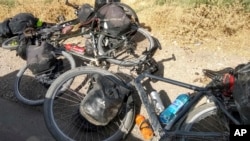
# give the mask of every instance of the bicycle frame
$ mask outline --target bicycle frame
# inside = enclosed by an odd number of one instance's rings
[[[60,36],[54,40],[56,42],[54,43],[59,43],[59,41],[70,38],[78,36],[82,36],[86,35],[89,36],[92,44],[91,49],[93,50],[93,54],[90,55],[86,53],[87,54],[84,54],[69,50],[65,50],[75,56],[77,56],[82,59],[88,61],[92,62],[97,66],[102,66],[101,61],[105,61],[112,64],[118,64],[116,65],[127,66],[122,63],[115,63],[111,60],[115,60],[110,54],[112,54],[116,49],[120,48],[120,44],[117,45],[105,52],[104,51],[102,48],[103,47],[98,47],[99,42],[98,39],[100,35],[103,35],[109,37],[111,36],[107,35],[104,33],[100,31],[96,31],[93,26],[89,26],[91,27],[84,27],[82,28],[83,30],[80,29],[71,33],[64,35]],[[142,64],[148,61],[151,56],[153,56],[158,46],[157,47],[153,47],[150,49],[141,54],[142,55],[140,61],[139,59],[132,65],[126,65],[129,66],[135,66],[139,64]],[[135,29],[128,32],[125,34],[129,34],[127,38],[131,38],[130,35],[131,34],[138,29],[141,31],[143,29],[139,29],[139,27],[135,27]],[[126,48],[124,48],[122,52],[118,53],[121,54],[122,54],[126,52]],[[60,44],[57,44],[61,47],[60,48],[64,49],[64,46]],[[118,39],[123,39],[123,36],[119,36],[121,37],[116,37]],[[122,42],[126,42],[125,39],[124,41],[120,41]],[[150,44],[152,43],[149,40]],[[114,38],[114,37],[110,37],[112,38]]]
[[[213,136],[214,138],[215,136],[222,137],[226,137],[226,135],[224,134],[213,132],[188,132],[179,130],[175,131],[171,131],[171,130],[175,124],[176,125],[179,120],[184,118],[191,108],[204,96],[210,96],[215,103],[218,107],[227,117],[229,119],[235,124],[238,125],[241,123],[236,119],[228,112],[223,104],[214,96],[213,95],[209,89],[204,87],[200,87],[189,84],[174,80],[157,76],[156,76],[146,72],[141,74],[136,78],[135,78],[132,85],[134,85],[140,97],[141,102],[143,103],[148,114],[150,123],[154,131],[155,135],[155,139],[159,140],[165,137],[170,136],[196,136],[205,137],[203,136],[209,137]],[[179,111],[175,117],[169,124],[164,127],[162,127],[156,114],[153,107],[150,103],[147,95],[141,83],[141,81],[146,78],[149,78],[172,84],[178,86],[190,89],[198,92],[197,94],[193,95],[188,104],[187,104]]]

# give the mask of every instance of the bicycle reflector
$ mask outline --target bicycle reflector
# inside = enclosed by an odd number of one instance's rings
[[[233,89],[235,82],[235,78],[232,74],[228,73],[225,73],[223,77],[222,82],[224,87],[223,94],[225,96],[231,96],[232,94]]]

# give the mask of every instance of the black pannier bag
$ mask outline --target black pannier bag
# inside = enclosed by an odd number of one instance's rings
[[[27,58],[26,54],[27,50],[27,47],[30,45],[35,45],[35,38],[25,37],[24,35],[20,35],[19,38],[19,45],[16,50],[16,55],[20,57],[24,60],[28,59]]]
[[[94,3],[95,10],[97,10],[107,3],[107,0],[95,0],[95,5]]]
[[[95,14],[94,15],[94,10],[92,6],[88,4],[83,4],[78,10],[78,20],[83,24],[87,23]]]
[[[125,87],[121,83],[117,82],[117,78],[115,78],[111,76],[103,76],[99,74],[94,74],[91,78],[91,82],[90,89],[87,94],[84,98],[81,103],[80,110],[81,115],[87,120],[91,123],[98,126],[104,126],[108,124],[118,113],[126,96],[130,93],[130,90]]]
[[[120,0],[95,0],[95,4],[94,5],[96,10],[97,10],[106,4],[108,4],[106,3],[110,1],[115,2],[120,2]]]
[[[10,19],[9,23],[9,27],[11,31],[13,34],[17,34],[19,35],[23,33],[24,29],[25,29],[29,27],[31,27],[35,28],[38,20],[38,18],[36,18],[33,14],[29,13],[20,13],[16,15]]]
[[[235,69],[235,77],[236,79],[233,90],[233,97],[235,100],[236,105],[241,117],[243,124],[247,124],[250,125],[250,63],[246,63],[248,64],[244,64],[238,65]]]
[[[12,37],[13,35],[9,27],[9,19],[5,19],[4,21],[0,23],[0,46],[2,46],[2,44],[4,41],[5,40],[8,38]]]
[[[32,45],[30,45],[28,46],[26,51],[27,61],[28,68],[32,71],[33,74],[38,74],[45,73],[45,72],[53,70],[56,66],[56,58],[54,52],[54,47],[50,44],[46,42],[42,42],[40,46]]]
[[[13,35],[9,27],[9,23],[10,19],[5,19],[4,21],[0,23],[0,37],[8,38],[13,36]]]
[[[97,17],[98,17],[100,21],[99,25],[100,29],[104,31],[109,34],[109,35],[114,37],[119,36],[131,30],[132,21],[130,17],[128,16],[123,8],[118,5],[114,3],[110,3],[101,7],[97,12]]]

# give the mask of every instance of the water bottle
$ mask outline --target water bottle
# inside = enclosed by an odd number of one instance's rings
[[[158,95],[157,91],[152,91],[150,94],[150,96],[152,100],[153,105],[154,105],[156,113],[158,114],[162,112],[165,108],[163,104],[161,99],[160,98],[159,93]]]
[[[185,104],[189,101],[190,98],[188,94],[180,94],[171,105],[170,105],[160,114],[159,118],[161,123],[166,124],[167,124],[173,119],[176,114],[183,106]]]

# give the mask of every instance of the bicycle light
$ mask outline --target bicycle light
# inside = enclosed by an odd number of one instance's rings
[[[232,94],[233,89],[235,82],[235,78],[232,74],[228,73],[225,73],[222,79],[222,84],[223,82],[224,88],[223,95],[226,96],[231,96]]]

